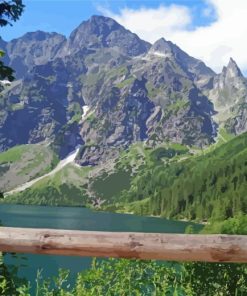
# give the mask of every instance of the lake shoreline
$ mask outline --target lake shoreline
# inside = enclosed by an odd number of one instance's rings
[[[163,220],[167,220],[177,222],[181,222],[197,224],[202,225],[207,225],[210,223],[207,221],[199,221],[191,220],[184,218],[179,219],[175,219],[159,216],[161,215],[140,215],[133,212],[123,211],[117,211],[119,210],[114,211],[110,211],[102,209],[98,209],[94,207],[85,205],[42,205],[32,204],[12,203],[8,203],[1,201],[0,202],[0,206],[3,205],[9,205],[28,206],[48,207],[67,208],[82,208],[91,210],[94,212],[110,213],[128,215],[133,215],[141,217],[152,218],[157,218]]]
[[[202,225],[178,221],[162,219],[159,217],[153,217],[139,216],[131,214],[122,214],[97,210],[83,207],[66,207],[27,205],[6,204],[0,203],[0,216],[2,226],[9,227],[56,229],[90,231],[125,232],[158,233],[173,233],[184,234],[188,225],[192,225],[195,230],[195,233],[199,233],[202,229]],[[77,273],[89,268],[91,264],[91,257],[40,255],[25,254],[25,256],[20,255],[16,257],[8,256],[6,259],[8,264],[15,266],[20,266],[19,274],[26,277],[34,287],[35,285],[37,270],[42,269],[44,278],[51,277],[58,273],[59,268],[71,270],[71,277],[69,283],[74,281]]]

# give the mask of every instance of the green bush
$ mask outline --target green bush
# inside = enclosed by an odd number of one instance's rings
[[[230,296],[247,295],[247,265],[231,264],[185,263],[180,265],[148,261],[119,259],[110,259],[101,261],[93,260],[91,269],[78,274],[74,286],[70,285],[68,281],[70,271],[60,270],[58,276],[52,279],[43,280],[39,272],[38,276],[36,290],[36,296],[133,296],[139,296],[143,295],[148,296],[199,296]],[[29,296],[29,286],[23,286],[17,289],[20,295]]]
[[[197,296],[243,296],[247,295],[247,264],[231,264],[195,262],[187,263],[169,263],[165,262],[119,259],[108,259],[97,261],[94,258],[91,269],[78,273],[75,284],[72,285],[69,281],[69,271],[64,270],[60,270],[58,276],[51,279],[42,279],[41,273],[38,273],[35,290],[35,296],[126,296]],[[1,261],[0,266],[0,295],[6,295],[13,296],[18,295],[31,296],[29,285],[24,281],[17,278],[17,270],[6,267]],[[229,233],[246,234],[246,216],[238,216],[222,222],[216,221],[211,224],[206,226],[203,232],[208,233]],[[193,229],[189,228],[186,232],[193,233]]]

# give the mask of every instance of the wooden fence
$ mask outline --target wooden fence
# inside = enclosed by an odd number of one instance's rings
[[[84,231],[46,229],[16,228],[4,227],[0,227],[0,251],[7,252],[23,253],[44,254],[84,256],[126,258],[153,259],[180,261],[230,262],[247,262],[247,236],[237,235],[202,235],[180,234],[142,233],[126,232],[106,232]]]

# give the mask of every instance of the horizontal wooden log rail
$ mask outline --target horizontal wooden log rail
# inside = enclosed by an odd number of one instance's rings
[[[67,255],[102,257],[129,258],[150,259],[154,259],[178,261],[194,261],[217,262],[247,262],[247,236],[235,235],[202,235],[180,234],[143,233],[125,232],[106,232],[84,231],[46,229],[16,228],[4,227],[0,227],[0,251],[7,252],[42,254]]]

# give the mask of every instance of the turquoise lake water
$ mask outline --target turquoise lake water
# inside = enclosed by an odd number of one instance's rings
[[[3,226],[16,227],[43,228],[101,231],[114,231],[122,232],[126,231],[141,232],[166,233],[184,233],[186,227],[193,223],[175,221],[152,217],[146,217],[126,214],[122,214],[94,211],[85,208],[67,207],[51,207],[12,205],[0,205],[0,221]],[[41,270],[44,277],[55,276],[59,268],[71,269],[71,281],[73,281],[77,272],[90,268],[91,258],[80,257],[45,255],[19,254],[15,257],[8,255],[5,260],[7,264],[11,264],[19,267],[19,274],[26,277],[34,288],[37,270]],[[195,228],[200,229],[201,225],[196,225]]]

